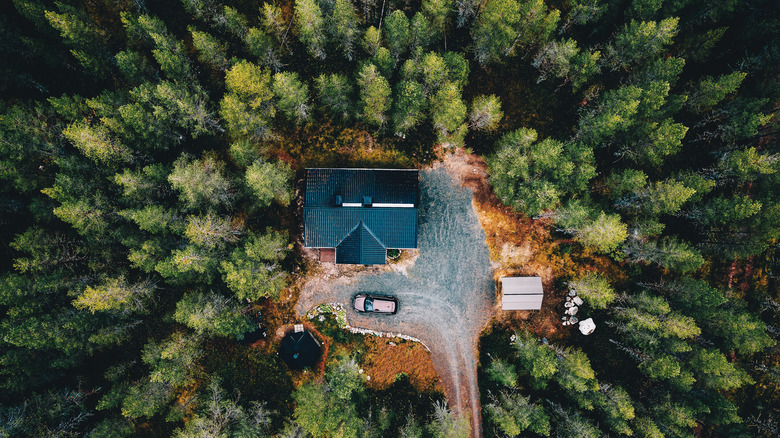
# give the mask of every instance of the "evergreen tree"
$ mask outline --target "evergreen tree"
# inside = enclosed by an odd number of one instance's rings
[[[212,292],[207,294],[196,292],[191,292],[184,296],[177,304],[173,317],[176,321],[186,325],[200,334],[215,336],[232,337],[241,340],[245,333],[251,330],[252,326],[248,318],[241,313],[242,307],[235,301]]]
[[[424,88],[420,83],[413,81],[401,81],[396,84],[393,102],[393,111],[392,116],[394,129],[397,134],[402,134],[418,125],[425,117],[426,102]]]
[[[307,50],[311,56],[317,59],[326,59],[325,44],[325,21],[322,10],[315,0],[295,0],[295,16],[299,37],[302,43],[306,45]]]
[[[235,195],[232,183],[224,174],[224,164],[209,155],[200,160],[194,161],[186,154],[179,157],[174,164],[173,170],[168,177],[171,186],[179,193],[180,201],[190,209],[203,209],[213,208],[223,205],[229,206]]]
[[[616,296],[615,292],[605,277],[597,273],[590,272],[578,279],[567,282],[570,288],[577,292],[577,295],[582,297],[591,307],[598,309],[605,309],[615,300]]]
[[[485,96],[481,95],[475,97],[471,105],[471,111],[469,117],[469,128],[475,130],[495,131],[498,126],[503,116],[500,99],[494,95]]]
[[[354,113],[354,105],[353,101],[354,87],[346,76],[338,74],[332,74],[330,75],[322,74],[315,79],[315,86],[320,106],[333,116],[342,120],[346,121],[352,118]]]
[[[335,0],[333,7],[332,15],[327,22],[329,32],[332,40],[341,50],[347,60],[352,61],[355,51],[355,46],[359,35],[357,17],[351,2],[347,0]]]
[[[228,92],[220,103],[220,112],[225,121],[228,133],[235,138],[247,137],[254,139],[261,139],[267,137],[270,133],[270,123],[275,113],[275,109],[272,103],[273,94],[270,73],[253,64],[242,60],[227,71],[225,82]]]
[[[300,123],[309,117],[309,92],[308,85],[300,80],[298,74],[294,72],[281,72],[275,74],[273,78],[272,89],[276,98],[276,108],[288,118]]]
[[[385,123],[387,118],[386,113],[392,104],[391,91],[388,81],[384,77],[380,75],[377,68],[372,64],[367,64],[358,72],[357,81],[360,96],[359,111],[359,116],[367,123],[381,127]]]
[[[440,142],[446,142],[452,145],[459,145],[465,136],[468,126],[465,122],[467,108],[461,97],[460,91],[456,85],[451,83],[445,83],[431,98],[430,104],[431,118]]]
[[[224,281],[235,294],[239,300],[256,300],[263,297],[269,297],[275,300],[279,298],[282,290],[287,285],[287,276],[278,263],[286,256],[287,240],[282,234],[268,231],[263,235],[251,234],[242,248],[235,249],[226,260],[221,261],[221,270],[224,275]]]
[[[391,53],[395,56],[396,60],[406,52],[409,46],[410,34],[410,23],[405,13],[399,9],[388,15],[384,23],[384,39]]]

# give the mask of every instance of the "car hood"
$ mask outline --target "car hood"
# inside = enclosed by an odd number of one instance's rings
[[[354,306],[356,310],[361,311],[361,312],[365,310],[364,307],[365,299],[364,295],[359,297],[355,298],[354,302]]]

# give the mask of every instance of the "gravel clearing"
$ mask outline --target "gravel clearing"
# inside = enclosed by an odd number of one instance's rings
[[[492,314],[495,292],[493,276],[486,239],[472,204],[472,190],[458,185],[442,165],[421,172],[420,195],[420,213],[418,239],[419,256],[411,263],[357,269],[337,266],[324,267],[324,272],[309,280],[303,287],[296,309],[300,317],[317,304],[330,302],[343,303],[347,310],[347,320],[351,326],[386,332],[400,333],[420,339],[431,351],[434,366],[441,377],[451,406],[458,412],[470,415],[472,422],[472,436],[482,436],[477,371],[477,337]],[[359,292],[371,292],[396,296],[400,302],[397,315],[364,315],[353,311],[351,300]]]

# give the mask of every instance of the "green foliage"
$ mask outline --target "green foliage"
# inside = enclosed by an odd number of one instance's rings
[[[390,51],[383,47],[379,47],[375,55],[371,58],[370,62],[377,67],[380,73],[386,78],[392,78],[393,74],[396,64],[396,60],[393,56]]]
[[[514,342],[514,346],[517,351],[519,364],[522,368],[525,374],[530,376],[532,386],[538,388],[545,388],[548,381],[559,371],[559,363],[552,349],[547,346],[540,344],[529,332],[515,332],[516,338]]]
[[[603,414],[610,429],[617,433],[627,435],[632,435],[632,429],[628,423],[635,418],[635,411],[632,400],[629,395],[623,388],[607,386],[601,388],[597,394],[596,403],[597,407]]]
[[[321,107],[334,117],[338,118],[344,121],[351,119],[354,113],[354,103],[353,98],[354,90],[354,86],[346,76],[338,74],[322,74],[315,79],[315,87],[317,92],[317,96]]]
[[[658,181],[635,192],[633,194],[618,201],[617,205],[625,208],[629,208],[638,210],[645,214],[655,217],[664,214],[673,214],[680,210],[683,204],[694,195],[695,189],[687,187],[684,183],[676,181],[668,181]]]
[[[702,112],[713,107],[723,100],[728,95],[736,91],[748,74],[738,71],[729,74],[721,76],[717,78],[709,77],[705,77],[700,80],[688,102],[691,109],[696,112]]]
[[[651,21],[644,21],[638,22],[633,20],[622,29],[615,38],[614,45],[609,47],[608,51],[610,56],[609,61],[613,68],[620,68],[629,69],[640,63],[660,54],[664,48],[672,43],[672,39],[677,33],[678,17],[664,19],[659,22]]]
[[[520,53],[527,52],[535,47],[544,43],[549,39],[555,29],[560,17],[560,12],[554,9],[547,13],[547,7],[543,0],[489,0],[482,8],[473,26],[471,31],[474,42],[474,57],[480,64],[485,65],[499,61],[503,58],[517,54],[516,49],[520,49]]]
[[[493,381],[509,388],[515,388],[517,385],[517,375],[514,366],[500,359],[493,359],[486,370],[488,377]]]
[[[673,57],[666,57],[657,59],[646,67],[635,74],[635,79],[634,81],[637,86],[644,87],[648,86],[651,82],[666,82],[673,86],[677,81],[679,76],[682,72],[685,63],[685,59]]]
[[[600,436],[598,429],[593,425],[591,421],[580,415],[578,411],[564,410],[558,405],[555,410],[558,418],[554,430],[555,436],[566,437],[595,438]]]
[[[395,10],[385,19],[383,29],[384,35],[384,39],[390,52],[394,55],[396,59],[405,54],[409,47],[410,35],[410,23],[405,13],[401,10]]]
[[[127,33],[139,39],[151,42],[155,47],[152,51],[152,55],[160,66],[161,70],[170,80],[179,81],[186,81],[192,78],[193,74],[189,59],[185,56],[183,44],[173,36],[169,34],[164,23],[158,18],[147,15],[133,16],[125,12],[121,17]]]
[[[275,300],[279,298],[281,290],[285,287],[287,282],[286,275],[280,268],[278,263],[285,257],[287,248],[287,238],[281,234],[269,231],[263,235],[251,235],[243,248],[235,249],[227,260],[222,261],[221,266],[225,282],[239,300],[249,299],[254,300],[264,297],[269,297]]]
[[[468,126],[465,122],[467,111],[466,104],[463,102],[459,88],[454,84],[448,82],[441,86],[437,92],[431,97],[430,104],[431,119],[439,141],[448,143],[456,146],[461,144],[466,134]]]
[[[431,31],[435,40],[442,38],[446,32],[450,22],[452,9],[452,5],[450,1],[446,0],[422,0],[421,11],[430,24]]]
[[[433,32],[430,30],[431,25],[430,23],[421,12],[417,12],[412,18],[410,22],[410,51],[420,48],[422,50],[426,50],[432,43],[432,36]]]
[[[426,86],[427,93],[431,94],[440,89],[443,85],[448,84],[448,69],[445,59],[437,53],[433,52],[427,52],[421,59],[417,68],[422,79],[422,83]]]
[[[230,243],[238,242],[238,237],[241,233],[241,227],[237,224],[229,217],[220,217],[211,212],[204,215],[192,215],[187,218],[187,224],[183,234],[191,243],[208,249],[221,248]]]
[[[274,74],[272,89],[276,99],[276,108],[288,118],[295,121],[296,123],[300,123],[309,117],[309,104],[308,106],[309,92],[308,85],[300,81],[298,74],[294,72],[283,72]]]
[[[255,143],[247,139],[243,139],[232,143],[230,146],[230,155],[234,163],[243,168],[245,168],[249,166],[257,160],[261,158],[261,154],[260,147]]]
[[[595,211],[590,211],[577,202],[573,201],[566,206],[557,210],[553,215],[557,225],[563,230],[573,235],[578,242],[606,253],[613,251],[621,245],[628,235],[626,226],[621,220],[620,216],[616,214],[608,215],[602,211],[597,216]]]
[[[307,50],[312,57],[319,59],[326,59],[325,44],[325,20],[321,9],[315,0],[295,0],[295,17],[300,40],[306,46]]]
[[[0,431],[4,436],[29,437],[78,436],[83,424],[92,414],[88,406],[90,401],[88,391],[67,389],[51,389],[41,393],[34,394],[24,403],[19,405],[0,408],[3,422],[0,426]]]
[[[262,29],[252,27],[248,29],[244,37],[244,41],[247,51],[259,61],[271,68],[275,71],[279,71],[283,67],[277,47],[271,36],[267,35]]]
[[[381,34],[380,30],[373,26],[369,26],[366,30],[363,40],[363,46],[367,53],[371,56],[375,56],[378,50],[381,46]]]
[[[102,125],[91,126],[85,123],[73,123],[63,130],[63,134],[83,155],[99,164],[116,164],[130,161],[133,157],[128,149],[110,137],[108,130]]]
[[[331,17],[327,21],[327,25],[331,40],[339,47],[347,60],[351,61],[355,53],[355,46],[359,35],[358,24],[358,18],[351,2],[347,0],[335,0]]]
[[[325,383],[308,382],[298,387],[293,394],[296,405],[294,416],[299,426],[305,431],[314,436],[328,436],[357,437],[362,424],[361,417],[357,409],[357,403],[365,389],[362,382],[363,377],[359,372],[359,368],[353,360],[343,358],[336,362],[331,364],[326,372]]]
[[[196,292],[192,292],[185,295],[176,305],[176,311],[173,316],[174,320],[184,324],[198,333],[213,336],[230,337],[241,340],[245,333],[251,330],[253,326],[247,317],[242,314],[242,306],[233,300],[212,292],[207,294]]]
[[[289,164],[282,162],[273,163],[261,159],[257,160],[246,170],[245,179],[247,186],[251,189],[253,194],[261,207],[267,207],[274,201],[283,206],[288,206],[293,198],[293,191],[291,184],[293,173]]]
[[[494,95],[479,95],[474,98],[471,105],[471,111],[469,115],[469,128],[475,130],[496,131],[503,116],[500,99]]]
[[[536,68],[540,71],[540,75],[536,83],[542,82],[550,76],[558,78],[563,78],[568,76],[573,58],[579,53],[579,49],[575,40],[571,39],[567,39],[560,41],[552,41],[544,45],[536,56],[532,64]]]
[[[422,84],[414,81],[401,81],[396,84],[393,102],[393,111],[392,116],[394,129],[396,133],[404,133],[418,125],[425,117],[426,102],[424,88]]]
[[[88,21],[82,12],[63,3],[58,3],[58,8],[62,13],[46,10],[44,15],[54,29],[58,30],[66,45],[72,48],[70,52],[88,74],[98,77],[106,75],[106,57],[104,53],[105,35],[101,30]]]
[[[460,88],[463,88],[467,83],[470,71],[469,61],[460,53],[451,51],[443,52],[442,58],[443,56],[447,70],[448,80]]]
[[[615,300],[616,295],[607,278],[597,273],[591,272],[575,280],[569,282],[569,287],[576,291],[578,295],[584,299],[591,307],[598,309],[605,309]]]
[[[753,147],[737,150],[726,155],[721,162],[721,166],[727,175],[735,179],[740,183],[750,181],[755,179],[760,175],[775,174],[778,170],[778,163],[780,163],[777,155],[773,154],[760,153],[757,149]]]
[[[702,348],[694,348],[691,354],[692,356],[689,362],[689,366],[694,370],[697,381],[702,385],[715,391],[726,390],[731,390],[745,385],[754,383],[745,371],[737,367],[737,365],[728,361],[721,353],[716,350],[709,350]]]
[[[625,86],[605,92],[599,99],[599,107],[595,110],[588,112],[585,116],[580,118],[578,136],[591,144],[598,145],[612,137],[614,133],[625,130],[629,127],[638,111],[643,90],[634,86]]]
[[[569,64],[569,73],[568,78],[570,81],[574,90],[578,90],[590,80],[590,78],[600,72],[600,66],[599,61],[601,57],[601,51],[596,51],[592,52],[582,51],[570,59]]]
[[[457,415],[450,411],[446,404],[435,403],[434,416],[433,420],[429,426],[429,430],[434,438],[465,438],[470,436],[471,430],[469,421],[467,416],[463,415]]]
[[[227,45],[215,37],[206,32],[198,31],[194,26],[189,26],[188,29],[192,35],[193,45],[198,53],[198,59],[203,63],[216,69],[222,70],[227,66]]]
[[[93,313],[98,312],[143,312],[146,307],[146,303],[154,290],[154,286],[148,282],[128,284],[124,277],[113,278],[108,279],[100,285],[96,287],[88,286],[86,289],[73,303],[76,308],[89,310]]]
[[[484,410],[489,424],[493,424],[502,432],[508,436],[518,436],[527,430],[542,436],[550,436],[550,421],[542,406],[530,403],[530,399],[519,394],[501,391],[498,396],[493,402],[484,406]]]
[[[548,209],[555,209],[564,195],[575,195],[587,187],[587,183],[595,174],[592,150],[579,143],[565,145],[553,139],[538,140],[536,131],[526,128],[522,128],[504,135],[496,144],[497,152],[487,159],[491,182],[498,197],[506,204],[529,215],[537,215]]]
[[[188,245],[183,248],[173,250],[168,258],[157,263],[153,268],[169,281],[179,283],[198,282],[211,283],[217,266],[217,261],[209,251],[199,248],[194,245]],[[153,246],[147,248],[152,253],[143,250],[137,253],[130,253],[131,261],[139,263],[143,266],[151,262],[150,258],[154,258],[156,248]]]
[[[168,404],[174,396],[173,388],[169,384],[152,381],[147,378],[131,386],[128,392],[122,403],[121,411],[124,416],[130,418],[138,418],[143,417],[150,418],[160,413]]]
[[[511,208],[550,219],[525,227],[540,264],[548,263],[558,289],[566,278],[588,304],[577,316],[595,318],[602,336],[562,335],[560,348],[520,332],[514,347],[485,338],[490,353],[479,376],[495,380],[482,396],[486,435],[768,436],[775,393],[774,262],[772,251],[780,234],[778,157],[773,143],[777,58],[771,2],[634,0],[626,2],[591,0],[425,0],[419,3],[338,0],[221,4],[216,0],[184,0],[173,9],[142,2],[12,0],[0,19],[0,182],[0,244],[7,248],[0,278],[0,424],[0,436],[80,436],[461,436],[468,433],[468,420],[432,404],[403,378],[386,390],[366,389],[357,363],[343,359],[294,391],[276,355],[234,342],[256,325],[244,316],[252,300],[274,330],[278,301],[300,263],[287,236],[264,227],[295,228],[292,176],[305,165],[398,167],[428,160],[435,142],[466,144],[486,157],[495,194]],[[526,321],[529,330],[550,336],[544,311]],[[564,242],[563,232],[588,250]],[[696,270],[698,280],[679,275]],[[571,342],[589,352],[592,363]]]
[[[358,113],[361,119],[370,124],[378,126],[382,126],[386,121],[387,117],[385,113],[389,110],[392,102],[391,91],[388,81],[381,75],[376,67],[372,64],[367,64],[358,72],[357,79],[360,97]]]
[[[149,342],[144,348],[142,358],[151,370],[149,377],[151,383],[157,383],[167,385],[175,388],[192,384],[195,380],[198,360],[202,354],[199,338],[176,332],[163,342]]]
[[[115,56],[117,67],[127,80],[133,82],[141,82],[146,75],[149,74],[150,68],[146,60],[141,53],[134,51],[120,51]]]
[[[228,93],[224,96],[220,104],[220,112],[227,126],[228,133],[235,138],[247,137],[253,139],[263,139],[270,134],[270,123],[275,113],[275,109],[272,103],[273,94],[270,73],[247,61],[241,61],[227,71],[225,81]]]
[[[599,386],[589,360],[585,353],[579,350],[573,349],[564,349],[560,350],[556,350],[556,354],[559,359],[558,372],[554,375],[554,379],[562,388],[579,393],[589,390],[597,390]]]
[[[516,33],[515,28],[521,22],[520,10],[518,2],[513,0],[487,0],[471,29],[471,33],[474,44],[474,58],[482,65],[496,62],[512,52]]]
[[[207,156],[197,161],[192,161],[188,155],[182,155],[175,161],[173,170],[168,177],[170,184],[179,194],[179,200],[190,209],[204,209],[213,208],[223,205],[229,206],[235,196],[231,182],[224,174],[224,164],[211,156]]]

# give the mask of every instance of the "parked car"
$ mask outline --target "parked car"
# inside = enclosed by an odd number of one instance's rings
[[[361,312],[381,313],[390,314],[396,314],[398,307],[398,301],[395,297],[366,294],[359,294],[355,296],[354,303],[354,307],[356,311]]]

